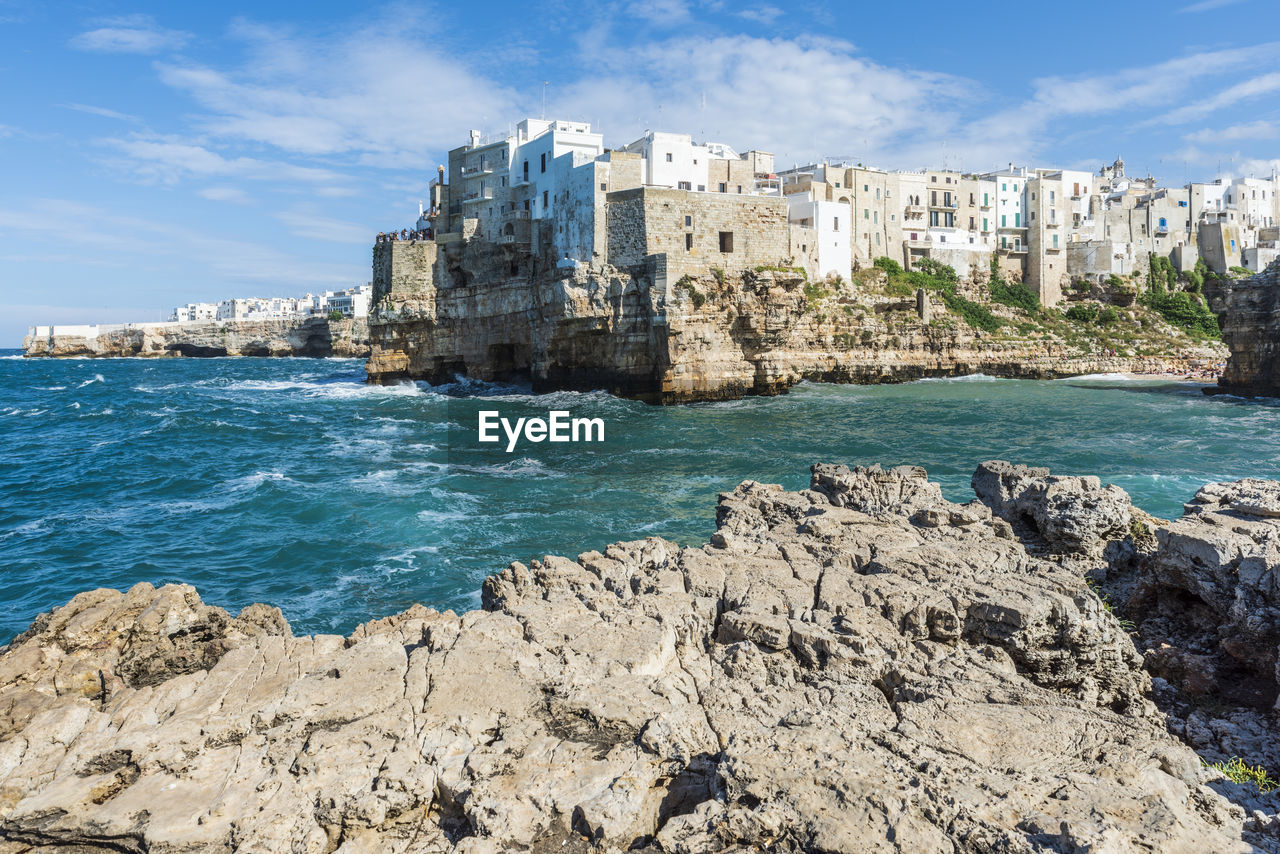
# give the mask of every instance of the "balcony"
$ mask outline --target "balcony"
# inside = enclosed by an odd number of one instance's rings
[[[460,171],[461,175],[465,177],[471,177],[490,174],[494,171],[494,166],[483,163],[478,165],[463,165]]]
[[[923,217],[926,211],[926,207],[922,205],[911,204],[904,206],[905,213],[909,216],[916,216]]]
[[[1060,227],[1061,223],[1055,219],[1045,222],[1045,228],[1055,228]]]
[[[530,177],[526,175],[521,175],[512,178],[510,185],[513,188],[527,186],[532,184]]]
[[[492,188],[486,188],[483,190],[468,194],[462,198],[462,204],[469,204],[494,199],[494,192]]]
[[[958,202],[954,200],[950,202],[945,201],[937,203],[931,203],[929,207],[934,209],[949,210],[954,210],[958,208]]]

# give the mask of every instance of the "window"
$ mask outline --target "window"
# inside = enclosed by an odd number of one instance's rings
[[[742,185],[737,185],[737,194],[742,194],[743,190]]]
[[[931,205],[936,206],[938,197],[936,189],[935,191],[931,191]]]
[[[1034,211],[1033,210],[1030,214],[1030,221],[1034,221],[1036,216],[1036,215]]]
[[[833,217],[833,231],[839,232],[839,217]]]
[[[1002,214],[1001,217],[1001,228],[1007,227],[1007,219],[1006,215]]]
[[[606,191],[607,189],[607,183],[601,183],[600,186],[600,190],[602,191]]]
[[[1002,191],[1006,191],[1008,186],[1004,183],[1001,184],[1001,189]]]
[[[970,216],[969,221],[969,227],[968,225],[969,230],[973,230],[975,227],[975,218]]]
[[[705,192],[706,188],[705,185],[699,185],[698,187],[698,191],[701,192]]]
[[[1013,184],[1013,191],[1016,192],[1018,191],[1018,186],[1015,182],[1015,184]]]
[[[983,217],[982,224],[982,231],[985,232],[989,231],[988,219]]]
[[[665,154],[665,161],[668,162],[672,162],[673,160],[673,154],[669,152]]]
[[[698,160],[696,159],[693,160],[693,165],[697,165],[698,164]]]
[[[1033,192],[1031,195],[1031,199],[1033,202],[1036,198],[1036,193]]]
[[[1020,213],[1015,213],[1015,227],[1020,229]]]
[[[1059,236],[1056,232],[1053,235],[1053,248],[1059,248]]]
[[[868,209],[864,209],[864,220],[868,220],[870,217],[870,210]]]
[[[719,193],[727,193],[727,183],[721,181],[718,185]]]
[[[875,241],[876,245],[880,245],[881,241],[881,237],[878,231],[875,235]]]
[[[873,224],[878,224],[878,211],[874,211],[876,212],[873,212]]]
[[[685,227],[691,227],[692,222],[691,221],[692,219],[690,215],[686,215],[684,218],[684,223]]]
[[[548,191],[543,190],[542,204],[544,212],[548,207],[549,203],[548,198],[549,200]]]
[[[930,176],[930,182],[932,183],[936,183],[937,178],[936,174],[935,176]]]
[[[683,190],[691,190],[691,186],[690,182],[680,181],[678,184],[678,189]]]
[[[543,153],[540,155],[541,159],[540,164],[541,172],[545,173],[546,169],[546,153]]]
[[[880,188],[876,188],[875,195],[876,200],[879,201],[881,198],[881,190]]]
[[[526,182],[528,181],[529,171],[529,164],[526,159],[523,163],[523,177]]]
[[[1056,192],[1051,190],[1049,198],[1049,204],[1053,206],[1056,202]]]
[[[721,253],[729,253],[733,252],[733,232],[720,231],[719,234],[719,245]]]
[[[864,192],[869,192],[869,185],[865,185],[864,183]]]
[[[685,233],[685,245],[686,251],[691,251],[693,247],[693,237],[692,233]]]

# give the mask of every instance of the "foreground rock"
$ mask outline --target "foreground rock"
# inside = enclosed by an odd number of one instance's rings
[[[1280,396],[1280,298],[1280,261],[1276,261],[1261,273],[1242,280],[1219,281],[1210,303],[1219,314],[1223,339],[1231,352],[1219,385],[1222,390],[1245,395]]]
[[[96,327],[62,327],[74,334],[59,334],[60,327],[35,327],[38,334],[28,335],[23,342],[24,355],[31,357],[164,357],[177,356],[200,357],[248,356],[365,357],[370,353],[369,329],[365,318],[330,320],[324,317],[223,321],[202,323],[142,324]]]
[[[1010,525],[981,503],[950,504],[920,470],[816,466],[810,490],[793,493],[749,481],[721,498],[711,544],[687,549],[659,539],[616,544],[601,552],[514,565],[485,583],[484,610],[459,616],[419,608],[362,626],[350,637],[292,637],[277,610],[254,605],[234,619],[181,586],[84,593],[37,623],[0,658],[0,852],[55,846],[118,851],[557,851],[642,849],[685,852],[753,849],[833,851],[1244,851],[1244,813],[1207,786],[1217,776],[1166,729],[1131,639],[1070,565],[1029,555]],[[1087,543],[1084,523],[1062,527],[1064,541]]]

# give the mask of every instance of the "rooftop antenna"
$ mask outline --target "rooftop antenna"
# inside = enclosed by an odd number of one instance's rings
[[[545,121],[546,113],[546,109],[547,91],[548,81],[544,81],[543,86],[543,95],[542,114],[541,118]]]

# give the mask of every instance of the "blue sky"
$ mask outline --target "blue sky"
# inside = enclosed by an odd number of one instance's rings
[[[40,3],[0,0],[0,346],[17,346],[27,324],[160,319],[174,303],[237,296],[295,294],[367,281],[373,233],[411,224],[435,166],[473,128],[499,132],[525,115],[541,115],[545,82],[548,115],[593,121],[611,144],[624,144],[651,127],[775,152],[780,167],[825,156],[850,157],[885,168],[949,167],[982,171],[1009,163],[1092,169],[1122,153],[1132,171],[1149,171],[1172,185],[1228,174],[1269,174],[1280,162],[1280,4],[1273,0],[1173,0],[1169,3],[743,3],[691,0],[383,4],[371,13],[354,4],[202,4]]]

